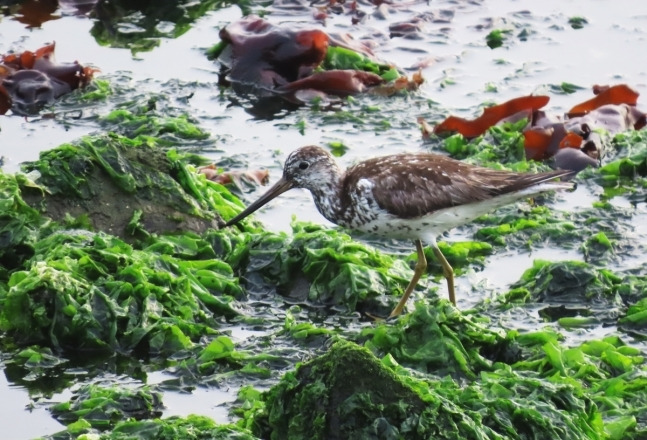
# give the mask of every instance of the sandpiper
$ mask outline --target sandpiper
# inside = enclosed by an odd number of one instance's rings
[[[539,173],[517,173],[470,165],[443,155],[426,153],[405,153],[373,158],[361,162],[343,171],[327,151],[317,146],[304,146],[291,153],[285,163],[282,177],[263,195],[225,225],[230,226],[251,214],[276,197],[293,188],[304,188],[310,191],[319,212],[329,221],[346,228],[392,238],[413,239],[417,252],[417,262],[413,276],[401,299],[389,316],[393,318],[402,312],[409,297],[427,267],[427,263],[423,249],[423,241],[430,244],[436,257],[442,265],[448,288],[450,301],[456,306],[453,270],[436,244],[437,236],[455,227],[466,223],[492,210],[520,199],[530,197],[550,191],[573,188],[572,183],[555,179],[571,175],[573,171],[561,170]]]

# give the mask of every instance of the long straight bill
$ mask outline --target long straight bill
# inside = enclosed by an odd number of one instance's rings
[[[228,221],[224,226],[227,227],[235,224],[260,208],[273,199],[285,192],[293,188],[294,184],[282,178],[281,178],[264,194],[240,213],[232,219]]]

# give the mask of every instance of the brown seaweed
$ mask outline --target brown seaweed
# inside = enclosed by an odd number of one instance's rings
[[[57,63],[54,58],[55,42],[34,51],[25,51],[19,54],[7,54],[2,56],[0,60],[0,114],[5,114],[10,108],[15,114],[24,115],[36,114],[46,105],[52,104],[54,100],[72,91],[89,83],[97,69],[83,66],[77,62],[69,63]]]

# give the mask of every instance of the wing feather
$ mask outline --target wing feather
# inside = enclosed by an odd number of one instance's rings
[[[369,178],[373,184],[372,195],[378,206],[390,213],[402,218],[414,218],[445,208],[480,201],[530,187],[572,173],[564,170],[542,173],[517,173],[492,169],[470,165],[441,155],[423,154],[400,154],[370,159],[348,169],[345,176],[343,194],[349,194],[361,178]]]

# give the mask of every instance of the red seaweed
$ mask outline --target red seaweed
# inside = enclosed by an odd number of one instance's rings
[[[409,80],[405,77],[399,77],[392,81],[388,81],[370,69],[364,69],[354,64],[349,67],[327,66],[324,62],[327,58],[329,47],[333,46],[345,48],[373,62],[372,52],[369,46],[362,42],[357,42],[345,36],[330,36],[320,29],[298,30],[276,26],[256,16],[251,15],[228,25],[220,31],[221,45],[214,46],[214,54],[225,68],[226,80],[239,92],[252,92],[263,97],[272,96],[279,96],[290,102],[303,103],[310,98],[318,96],[323,97],[327,95],[344,96],[372,91],[382,94],[392,94],[402,90],[414,90],[422,81],[422,77],[419,73]]]
[[[433,133],[442,135],[457,132],[467,138],[472,138],[482,135],[491,127],[502,122],[518,120],[524,116],[529,122],[523,132],[526,158],[533,160],[543,160],[554,158],[557,166],[578,171],[590,165],[595,165],[603,152],[600,137],[595,133],[595,129],[603,129],[612,134],[632,129],[640,129],[647,125],[647,115],[636,107],[639,94],[625,84],[612,86],[593,86],[593,93],[597,96],[575,106],[563,117],[547,117],[544,112],[537,110],[546,105],[550,99],[546,96],[527,96],[513,99],[501,104],[485,109],[482,116],[473,120],[450,116],[433,128]],[[432,130],[429,124],[419,118],[424,137],[429,137]]]
[[[502,120],[510,117],[520,112],[530,113],[546,105],[550,98],[546,96],[526,96],[513,99],[501,104],[486,108],[481,116],[473,120],[466,119],[454,116],[450,116],[440,124],[435,127],[434,133],[438,134],[442,134],[450,132],[457,132],[468,138],[480,136],[493,126]]]
[[[35,114],[45,105],[50,104],[57,98],[89,83],[97,69],[83,66],[77,62],[60,64],[54,61],[55,42],[34,51],[25,51],[19,54],[11,54],[3,55],[0,60],[0,114],[5,114],[10,108],[15,114],[26,115]]]
[[[274,88],[302,78],[311,73],[324,59],[328,46],[329,40],[327,34],[320,30],[301,30],[297,31],[277,27],[256,16],[248,16],[223,28],[220,32],[220,38],[231,46],[232,57],[228,78],[232,81],[248,84],[253,84],[268,88]]]
[[[639,93],[624,84],[613,86],[601,86],[597,85],[593,87],[593,91],[596,96],[593,98],[577,105],[570,109],[567,113],[568,117],[580,116],[590,112],[602,106],[609,104],[627,104],[633,106],[637,105],[637,100]]]
[[[375,74],[367,72],[352,70],[333,70],[331,71],[317,72],[312,75],[284,85],[275,89],[280,92],[293,92],[304,89],[313,89],[327,93],[342,96],[365,92],[370,87],[382,84],[384,81],[381,77]]]

